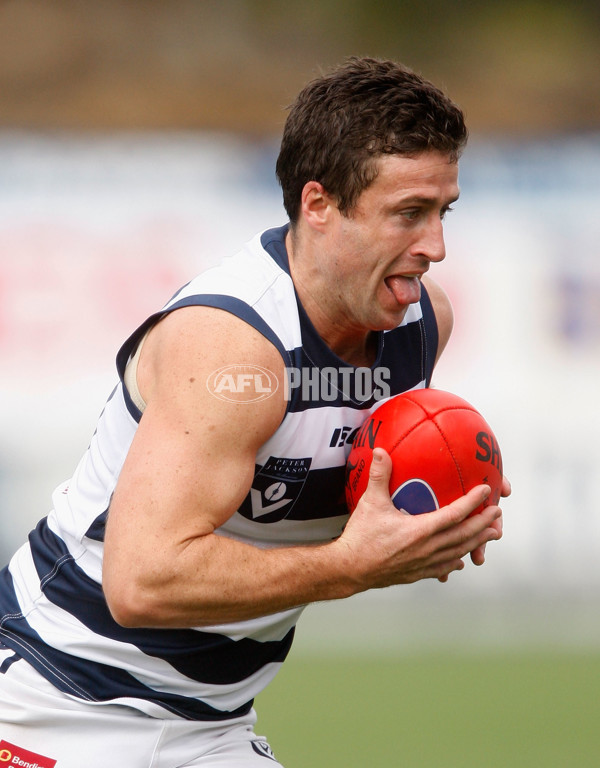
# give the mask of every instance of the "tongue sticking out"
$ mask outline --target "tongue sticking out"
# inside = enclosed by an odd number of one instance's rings
[[[405,305],[415,303],[419,301],[421,297],[421,283],[418,277],[392,276],[385,279],[385,282],[388,289],[393,295],[398,304]]]

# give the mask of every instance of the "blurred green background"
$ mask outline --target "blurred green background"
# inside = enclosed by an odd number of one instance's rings
[[[507,467],[518,483],[507,506],[507,540],[490,549],[489,566],[457,575],[448,585],[424,584],[308,610],[291,657],[271,688],[258,698],[259,726],[287,768],[411,766],[590,768],[600,761],[600,618],[596,497],[600,278],[598,268],[598,148],[600,144],[600,5],[596,0],[574,2],[333,0],[300,3],[279,0],[0,0],[0,349],[6,364],[0,382],[0,497],[5,530],[23,525],[23,518],[41,516],[67,450],[54,441],[59,427],[68,441],[77,421],[74,401],[98,395],[67,458],[79,456],[108,389],[108,376],[92,386],[82,369],[94,370],[86,332],[100,348],[99,328],[107,333],[110,358],[133,320],[113,298],[128,281],[153,300],[192,268],[196,245],[213,244],[207,222],[218,207],[242,220],[244,201],[261,202],[287,106],[304,82],[350,54],[398,58],[447,90],[465,110],[474,141],[464,160],[464,231],[453,234],[471,283],[445,273],[457,311],[454,382],[498,424]],[[95,297],[82,292],[84,259],[97,270],[103,261],[116,278],[97,271]],[[156,217],[154,197],[146,212],[149,190],[163,186],[175,202]],[[25,326],[30,344],[41,340],[29,362],[10,340]],[[82,377],[82,394],[59,376]],[[8,533],[0,542],[2,559],[13,549]],[[51,379],[60,395],[44,406]],[[27,496],[28,513],[14,490],[20,482]],[[27,298],[22,307],[8,303],[19,290]],[[31,412],[33,424],[25,428],[21,413]],[[103,327],[90,310],[114,323]],[[69,304],[79,291],[88,303]],[[121,185],[118,195],[109,187],[114,176]],[[536,310],[524,318],[532,293]],[[202,173],[207,196],[195,186]],[[571,203],[562,190],[578,191]],[[523,348],[516,359],[505,350]],[[95,327],[86,327],[86,308]],[[42,310],[33,324],[32,307]]]
[[[438,653],[383,656],[343,655],[330,658],[302,656],[288,663],[281,675],[258,699],[259,714],[258,733],[264,725],[276,757],[286,766],[377,768],[392,766],[463,768],[495,768],[541,766],[552,768],[595,768],[598,764],[600,741],[598,733],[598,680],[600,673],[600,657],[596,654],[519,653],[502,655],[485,653],[458,654]]]

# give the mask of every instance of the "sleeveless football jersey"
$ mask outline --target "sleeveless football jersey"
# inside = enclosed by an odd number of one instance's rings
[[[353,368],[342,361],[323,343],[296,297],[284,243],[287,226],[259,234],[238,253],[198,276],[177,293],[162,310],[148,319],[126,342],[116,358],[120,380],[106,404],[88,448],[71,479],[53,493],[53,511],[42,521],[0,575],[0,643],[14,650],[64,693],[93,702],[124,703],[154,716],[203,720],[227,719],[248,713],[255,697],[275,675],[289,650],[302,607],[249,621],[191,629],[134,629],[121,627],[112,619],[102,593],[101,578],[104,530],[109,503],[141,415],[123,382],[126,365],[149,327],[166,313],[191,305],[205,305],[231,312],[257,329],[278,348],[288,371],[288,408],[280,427],[258,452],[253,484],[242,505],[216,533],[262,547],[329,541],[341,534],[347,518],[344,496],[345,463],[353,437],[369,412],[390,395],[429,385],[438,343],[436,320],[425,288],[420,303],[411,305],[400,327],[378,335],[377,360],[371,368]]]

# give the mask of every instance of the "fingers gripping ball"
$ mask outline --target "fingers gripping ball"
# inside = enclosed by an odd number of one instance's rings
[[[346,498],[349,510],[353,511],[367,486],[373,447],[382,447],[390,454],[392,461],[390,493],[395,506],[412,514],[421,514],[445,506],[466,493],[475,486],[484,483],[490,485],[492,492],[484,504],[474,512],[479,512],[489,504],[499,504],[502,484],[502,459],[498,443],[489,425],[475,408],[460,397],[442,390],[420,389],[395,396],[378,407],[360,428],[355,438],[346,466]]]

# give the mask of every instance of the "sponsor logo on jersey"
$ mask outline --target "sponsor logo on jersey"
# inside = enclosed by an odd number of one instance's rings
[[[275,756],[269,744],[265,741],[257,740],[252,740],[251,743],[252,748],[256,754],[269,759],[276,761]]]
[[[302,489],[307,478],[311,463],[311,458],[297,458],[269,457],[266,463],[255,476],[250,492],[239,510],[240,514],[256,522],[265,523],[273,523],[285,518],[290,512]]]
[[[0,766],[19,766],[22,768],[54,768],[57,761],[30,751],[3,740],[0,740]]]
[[[330,448],[342,447],[345,445],[351,445],[353,442],[355,437],[359,430],[359,427],[345,426],[334,428],[329,444]]]

